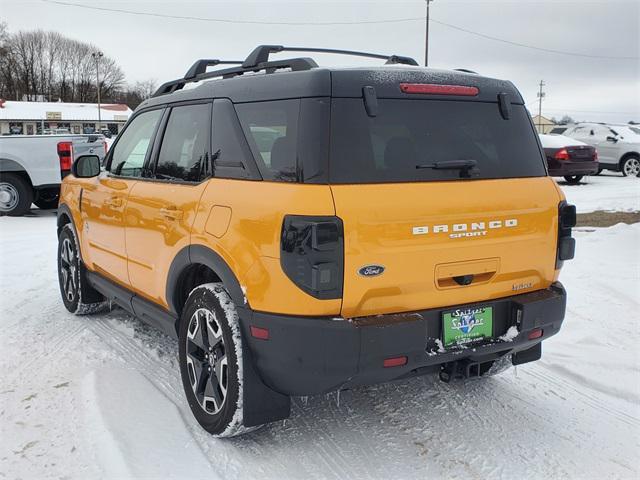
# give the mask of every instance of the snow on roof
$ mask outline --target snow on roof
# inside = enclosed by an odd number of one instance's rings
[[[586,145],[586,143],[580,141],[566,136],[560,135],[553,135],[539,134],[543,148],[560,148],[569,146],[573,146]]]
[[[68,121],[98,121],[98,111],[97,104],[81,103],[45,102],[0,101],[0,120],[23,120]],[[122,122],[126,121],[133,112],[127,105],[121,104],[101,104],[100,112],[102,122],[111,122],[115,121]]]

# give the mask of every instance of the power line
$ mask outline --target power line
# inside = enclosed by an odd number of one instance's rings
[[[185,20],[192,20],[208,22],[235,24],[274,25],[301,26],[320,26],[343,25],[373,24],[396,23],[414,21],[424,21],[426,17],[418,17],[394,19],[363,21],[343,21],[321,22],[295,22],[273,21],[245,20],[235,20],[216,18],[210,18],[182,15],[162,14],[151,12],[144,12],[125,9],[111,8],[68,2],[57,0],[40,0],[46,3],[82,8],[107,12],[122,13],[134,15]]]
[[[219,18],[200,17],[184,15],[163,14],[151,12],[145,12],[133,10],[103,7],[56,0],[40,0],[46,3],[105,12],[162,18],[233,24],[264,25],[307,26],[329,26],[375,24],[385,24],[418,21],[425,21],[426,17],[415,17],[379,20],[343,21],[319,22],[293,22],[249,20],[234,20]],[[467,29],[431,18],[431,21],[445,27],[490,40],[510,45],[549,53],[588,58],[618,60],[639,60],[640,57],[626,56],[610,56],[586,54],[546,48],[503,39]]]
[[[453,29],[481,37],[487,39],[512,45],[551,53],[590,58],[606,59],[627,60],[638,60],[640,57],[624,56],[608,56],[585,54],[545,48],[525,44],[495,37],[470,30],[440,21],[432,19],[433,22]]]

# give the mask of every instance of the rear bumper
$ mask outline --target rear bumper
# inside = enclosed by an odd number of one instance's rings
[[[562,162],[557,161],[553,162],[549,162],[549,176],[589,175],[597,173],[600,167],[598,162],[572,162],[568,161]]]
[[[480,363],[508,353],[525,352],[558,332],[564,318],[566,303],[566,293],[561,283],[555,283],[548,289],[466,306],[492,306],[494,310],[494,340],[462,349],[443,350],[438,348],[442,326],[442,312],[451,308],[359,318],[353,320],[291,316],[245,311],[241,315],[243,333],[251,352],[255,368],[265,384],[279,393],[298,396],[318,394],[353,386],[379,383],[403,377],[439,370],[442,364],[466,359]],[[406,355],[406,365],[384,368],[384,359]],[[250,326],[269,330],[269,338],[264,340],[251,337]],[[517,327],[519,334],[509,341],[498,339],[512,326]],[[528,333],[535,329],[542,329],[543,336],[534,340],[528,340]],[[521,363],[535,358],[523,354]]]

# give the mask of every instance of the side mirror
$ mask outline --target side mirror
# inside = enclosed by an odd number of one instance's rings
[[[94,155],[86,155],[78,157],[72,166],[72,174],[78,178],[88,178],[95,177],[99,175],[101,171],[100,160],[98,156]]]
[[[619,140],[616,137],[612,136],[608,136],[607,135],[606,140],[610,142],[616,143]]]

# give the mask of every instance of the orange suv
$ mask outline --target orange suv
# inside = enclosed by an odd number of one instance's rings
[[[573,257],[575,213],[546,171],[544,154],[522,98],[512,83],[465,72],[421,68],[410,58],[357,52],[260,45],[242,62],[198,60],[183,78],[165,84],[137,109],[101,166],[97,157],[83,155],[63,182],[58,217],[60,290],[67,310],[79,314],[95,312],[114,304],[178,339],[180,367],[187,401],[199,423],[213,435],[231,436],[290,414],[290,396],[311,395],[428,373],[439,373],[441,380],[493,374],[508,366],[540,359],[542,341],[557,333],[565,315],[566,293],[558,278],[563,261]],[[385,59],[388,65],[369,68],[320,68],[310,57],[270,60],[270,54],[287,50],[328,52]]]

